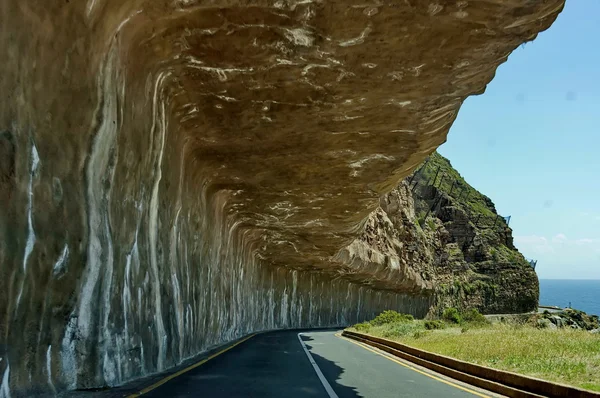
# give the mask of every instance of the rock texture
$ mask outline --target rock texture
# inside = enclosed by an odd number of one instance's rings
[[[193,1],[101,0],[55,2],[5,1],[0,7],[0,46],[5,52],[0,68],[0,259],[0,397],[118,384],[130,379],[167,368],[208,347],[252,331],[283,327],[344,324],[372,316],[378,309],[393,308],[423,316],[430,308],[432,297],[414,272],[354,272],[333,257],[360,233],[381,195],[392,188],[443,141],[465,97],[483,92],[497,68],[516,47],[550,26],[563,6],[563,0],[451,1],[402,1],[387,3],[256,0]]]
[[[555,328],[569,327],[575,329],[586,330],[592,333],[600,333],[600,320],[598,315],[589,315],[582,311],[568,308],[557,312],[549,312],[547,310],[540,314],[536,314],[531,317],[531,322],[541,328]]]
[[[503,217],[498,215],[492,201],[469,185],[451,165],[449,161],[434,152],[417,171],[402,181],[398,187],[381,198],[380,207],[369,216],[364,233],[338,254],[338,259],[347,264],[348,274],[363,277],[372,276],[371,286],[380,289],[396,289],[396,284],[385,284],[380,281],[389,280],[403,284],[402,290],[422,295],[431,294],[436,298],[428,313],[437,317],[446,307],[455,307],[464,310],[475,308],[485,314],[519,313],[537,310],[540,283],[534,270],[513,244],[512,231]]]

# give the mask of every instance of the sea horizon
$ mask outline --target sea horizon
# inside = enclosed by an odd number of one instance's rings
[[[569,307],[591,314],[600,315],[600,279],[545,279],[540,278],[540,297],[539,304],[546,306],[557,306],[563,308]]]
[[[600,281],[600,278],[596,279],[592,279],[576,278],[537,278],[540,280],[559,280],[578,281]]]

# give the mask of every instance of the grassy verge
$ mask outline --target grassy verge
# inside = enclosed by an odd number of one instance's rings
[[[449,356],[469,362],[596,391],[600,391],[600,334],[593,334],[586,331],[567,328],[557,329],[540,329],[529,325],[489,324],[479,320],[472,322],[457,319],[458,323],[449,321],[426,321],[402,319],[386,323],[364,323],[356,325],[350,329],[398,341],[414,347]]]

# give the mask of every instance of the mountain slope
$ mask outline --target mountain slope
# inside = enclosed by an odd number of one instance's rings
[[[463,308],[475,308],[484,313],[509,313],[530,311],[536,308],[539,295],[538,277],[528,262],[516,248],[513,243],[512,231],[503,217],[498,214],[492,201],[468,184],[452,166],[449,161],[437,153],[433,153],[425,163],[395,189],[380,199],[380,207],[368,217],[363,235],[339,253],[337,259],[341,259],[354,269],[361,267],[392,278],[400,278],[406,287],[415,294],[432,295],[430,314],[438,313],[448,306]]]

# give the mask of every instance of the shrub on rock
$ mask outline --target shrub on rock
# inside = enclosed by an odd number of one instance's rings
[[[358,331],[368,333],[371,328],[371,324],[368,322],[364,322],[356,324],[353,327]]]
[[[442,321],[438,320],[429,320],[424,322],[424,327],[428,330],[444,329],[445,328],[445,324]]]
[[[452,307],[448,307],[450,308],[445,309],[442,316],[443,319],[449,322],[458,324],[462,323],[462,318],[459,312],[456,308]]]

